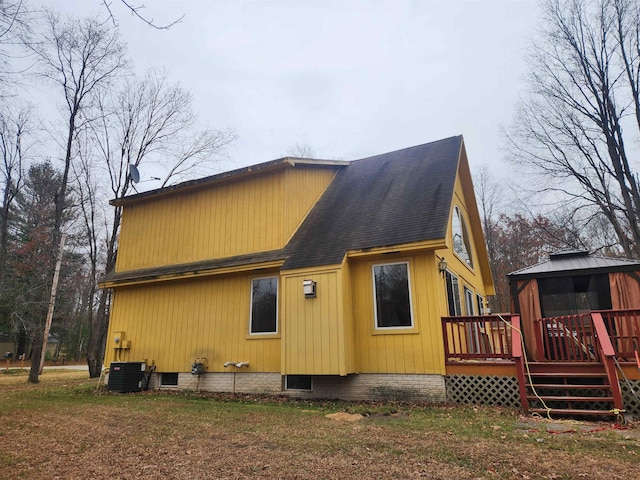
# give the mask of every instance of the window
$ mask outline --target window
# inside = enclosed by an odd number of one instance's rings
[[[376,328],[405,328],[413,326],[411,310],[408,263],[395,263],[393,264],[374,265],[373,269],[374,285]]]
[[[460,316],[462,313],[460,297],[459,284],[458,277],[453,274],[447,270],[445,275],[446,277],[446,283],[447,293],[449,312],[449,316]]]
[[[485,315],[485,308],[484,299],[480,294],[476,294],[477,309],[478,315]]]
[[[469,288],[465,287],[464,288],[465,303],[466,315],[469,316],[474,316],[475,314],[474,308],[473,293]]]
[[[160,376],[160,386],[165,387],[174,387],[178,386],[178,373],[176,372],[172,372],[170,373],[161,373]]]
[[[285,390],[312,390],[312,377],[308,375],[287,375],[285,378]]]
[[[484,327],[477,322],[467,323],[468,341],[468,345],[469,353],[482,353],[482,341],[484,334]],[[470,289],[465,286],[464,291],[466,314],[468,316],[474,316],[477,314],[474,310],[474,294]]]
[[[456,255],[470,267],[473,268],[473,261],[471,255],[471,246],[465,222],[461,211],[457,205],[454,209],[452,223],[453,249]]]
[[[251,304],[250,334],[272,334],[277,333],[277,301],[278,277],[269,277],[265,278],[252,279]]]

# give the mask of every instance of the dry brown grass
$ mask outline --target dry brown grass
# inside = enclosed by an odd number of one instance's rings
[[[88,372],[80,370],[65,370],[61,369],[55,370],[50,370],[46,369],[40,379],[40,385],[30,385],[25,382],[29,371],[27,366],[23,370],[13,368],[9,370],[3,369],[0,370],[0,388],[5,389],[5,387],[17,387],[22,390],[33,388],[46,387],[57,385],[61,385],[69,381],[74,382],[88,379]]]
[[[40,386],[27,386],[24,377],[0,374],[0,478],[61,479],[119,478],[220,479],[271,478],[302,479],[391,478],[470,479],[626,479],[637,478],[640,462],[640,440],[636,430],[615,431],[610,429],[589,432],[608,424],[563,423],[578,432],[561,434],[548,433],[550,423],[538,420],[527,425],[517,411],[502,409],[435,406],[350,404],[339,402],[298,402],[272,397],[164,393],[112,394],[95,390],[96,381],[86,379],[86,372],[44,372]],[[353,422],[326,417],[338,411],[367,414],[361,421]]]

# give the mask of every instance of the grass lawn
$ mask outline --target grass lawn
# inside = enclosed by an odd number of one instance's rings
[[[628,479],[640,477],[640,424],[626,430],[612,429],[611,424],[568,421],[552,422],[523,416],[516,410],[494,408],[298,401],[285,398],[161,392],[116,395],[97,387],[97,380],[88,380],[86,372],[45,370],[39,385],[26,385],[27,371],[0,371],[0,479],[105,479],[109,478],[220,479],[269,478],[300,479],[369,479],[416,478],[441,479]]]

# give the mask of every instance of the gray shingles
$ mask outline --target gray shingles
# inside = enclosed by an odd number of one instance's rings
[[[164,276],[172,276],[177,277],[183,275],[190,275],[205,271],[213,271],[217,269],[242,266],[247,265],[284,260],[285,256],[284,250],[269,251],[203,261],[182,264],[178,264],[120,272],[112,272],[108,274],[100,280],[100,284],[113,283],[115,284],[133,281],[153,281]]]
[[[635,271],[640,269],[640,261],[628,259],[613,258],[591,255],[585,251],[565,251],[551,254],[549,260],[540,263],[508,274],[508,277],[517,279],[534,278],[538,278],[548,276],[556,276],[602,272],[623,271]]]
[[[339,173],[309,214],[286,248],[288,258],[284,265],[283,270],[341,263],[346,251],[389,246],[445,238],[462,141],[461,135],[426,144],[355,161]]]

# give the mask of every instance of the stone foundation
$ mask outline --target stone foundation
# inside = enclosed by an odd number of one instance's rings
[[[160,386],[160,374],[153,374],[149,388],[190,390],[197,391],[286,395],[298,398],[339,399],[346,400],[395,400],[437,403],[446,401],[445,379],[442,375],[414,374],[354,374],[346,376],[312,376],[312,390],[284,390],[284,378],[278,373],[225,372],[221,373],[204,373],[200,377],[185,373],[179,373],[177,388]]]

